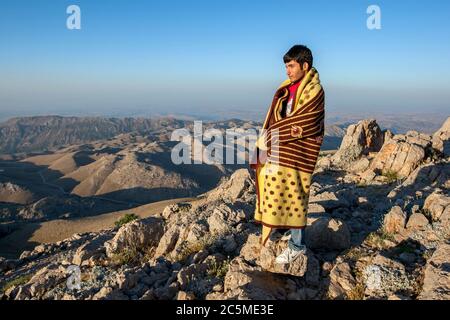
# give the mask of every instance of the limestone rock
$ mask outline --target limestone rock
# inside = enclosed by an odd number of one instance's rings
[[[154,256],[157,257],[164,255],[170,252],[174,249],[176,244],[179,237],[179,230],[178,226],[174,225],[166,231],[160,240],[160,241],[157,248],[156,249]]]
[[[439,192],[434,192],[428,196],[425,200],[423,208],[430,213],[431,217],[433,221],[441,221],[445,224],[450,224],[450,196],[445,195],[438,191]]]
[[[410,217],[408,220],[407,225],[406,227],[409,229],[422,229],[429,224],[429,221],[428,220],[422,213],[418,212],[414,212]]]
[[[328,289],[328,296],[333,299],[340,298],[345,298],[347,293],[354,289],[356,285],[356,281],[352,274],[351,275],[351,270],[349,264],[345,262],[343,262],[335,265],[330,273],[330,285]]]
[[[371,264],[367,265],[363,271],[363,276],[365,283],[365,294],[374,297],[384,298],[399,291],[412,291],[412,284],[406,273],[405,267],[401,263],[391,259],[378,253],[373,259]]]
[[[78,265],[82,265],[83,262],[88,260],[92,258],[97,259],[106,253],[104,245],[105,242],[111,239],[111,235],[105,234],[107,235],[102,235],[96,238],[91,241],[87,241],[86,243],[79,247],[75,253],[73,258],[72,263]]]
[[[195,300],[195,295],[193,293],[189,292],[179,291],[177,295],[177,296],[176,300]]]
[[[383,226],[385,231],[389,233],[397,233],[402,231],[405,229],[407,216],[405,212],[404,213],[400,206],[395,206],[385,215],[384,219],[384,223]]]
[[[287,241],[280,241],[277,243],[268,240],[265,246],[261,250],[259,264],[265,270],[276,273],[283,274],[287,274],[300,277],[304,276],[308,273],[309,280],[312,280],[312,282],[317,283],[318,276],[320,271],[318,261],[310,250],[307,250],[306,254],[301,254],[292,262],[288,264],[279,264],[275,263],[275,259],[287,246]]]
[[[441,128],[436,131],[433,135],[433,148],[437,149],[440,152],[445,156],[443,157],[448,157],[450,154],[450,117],[448,117],[441,127]]]
[[[228,206],[224,204],[222,204],[214,208],[212,213],[207,219],[208,224],[209,226],[209,230],[214,234],[222,234],[226,233],[231,230],[231,227],[235,225],[239,222],[245,220],[245,214],[241,211],[239,212],[232,209]]]
[[[369,152],[375,152],[379,151],[383,144],[384,140],[384,135],[380,128],[374,119],[368,119],[357,122],[357,124],[353,124],[348,127],[339,149],[331,158],[333,164],[339,167],[349,167],[352,163],[363,155],[368,155]]]
[[[146,219],[131,222],[121,227],[113,239],[105,243],[107,256],[110,257],[115,253],[119,252],[127,248],[143,248],[151,246],[156,246],[163,234],[163,221],[162,219],[150,217]]]
[[[114,289],[110,287],[104,287],[98,292],[94,295],[92,299],[95,300],[129,300],[129,297],[126,295],[119,289],[118,288]]]
[[[359,173],[359,172],[363,172],[367,169],[369,168],[370,162],[367,158],[362,158],[354,162],[350,168],[350,172]]]
[[[415,169],[421,164],[425,157],[425,148],[428,146],[421,141],[418,137],[410,137],[403,135],[396,135],[384,144],[381,149],[371,163],[369,168],[376,172],[383,173],[391,171],[397,173],[399,177],[403,178],[408,176]]]
[[[185,203],[181,202],[180,203],[172,204],[164,208],[164,209],[161,215],[164,219],[168,220],[172,216],[178,214],[176,213],[184,212],[188,212],[192,207],[193,206],[189,203]]]
[[[450,300],[450,244],[442,243],[436,250],[428,261],[425,270],[424,279],[422,291],[417,299],[432,300]]]
[[[207,193],[207,200],[210,201],[222,200],[226,202],[234,202],[238,199],[242,199],[247,200],[251,198],[255,191],[254,183],[251,178],[250,173],[247,169],[239,169],[233,173],[229,179],[221,184],[210,192]]]
[[[42,298],[46,292],[53,288],[59,284],[65,281],[68,276],[66,272],[66,268],[56,264],[51,264],[39,270],[30,280],[26,285],[30,296],[37,298]]]
[[[209,295],[207,299],[236,299],[265,300],[286,299],[287,295],[285,287],[286,280],[279,275],[264,271],[259,267],[255,267],[251,266],[238,256],[231,262],[229,270],[225,276],[224,285],[224,293],[222,294]]]
[[[325,217],[321,217],[310,224],[305,230],[305,241],[308,248],[315,249],[343,250],[350,247],[350,231],[345,222],[340,219]]]
[[[240,256],[248,262],[252,263],[256,263],[260,256],[262,248],[261,241],[261,236],[259,236],[255,234],[250,234],[247,239],[245,243],[242,247],[240,252]]]

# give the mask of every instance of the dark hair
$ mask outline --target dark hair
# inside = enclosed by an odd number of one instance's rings
[[[311,50],[307,47],[303,45],[295,45],[284,55],[283,59],[284,63],[287,63],[293,60],[296,61],[302,66],[304,62],[307,62],[310,70],[313,64],[313,58]]]

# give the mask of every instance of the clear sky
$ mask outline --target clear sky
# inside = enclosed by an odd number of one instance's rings
[[[329,112],[448,112],[450,96],[450,1],[371,1],[355,0],[289,1],[271,0],[244,1],[222,0],[216,1],[70,0],[1,0],[0,8],[0,113],[31,115],[47,112],[64,114],[130,112],[137,109],[155,112],[175,112],[205,114],[231,111],[254,112],[262,118],[277,86],[286,78],[282,56],[293,44],[304,44],[311,48],[326,92],[326,107]],[[81,7],[81,30],[67,30],[66,25],[66,9],[71,3]],[[367,6],[375,4],[381,7],[381,30],[370,30],[366,28]]]

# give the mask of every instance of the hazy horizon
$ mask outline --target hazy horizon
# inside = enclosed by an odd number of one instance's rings
[[[358,0],[334,2],[325,1],[284,3],[279,1],[237,2],[173,1],[169,3],[142,1],[76,1],[81,10],[81,30],[66,29],[67,8],[73,1],[2,1],[0,13],[0,29],[5,36],[1,38],[0,63],[0,120],[14,116],[54,114],[64,115],[135,116],[173,113],[208,118],[222,118],[234,114],[257,120],[263,117],[278,85],[286,78],[282,56],[293,44],[302,43],[308,45],[314,53],[314,66],[318,69],[326,94],[326,114],[392,114],[429,113],[448,114],[450,94],[446,84],[450,71],[450,44],[445,40],[450,30],[447,14],[450,4],[447,0],[429,3],[402,1],[376,1],[381,10],[382,29],[369,31],[366,26],[368,1]],[[293,23],[288,23],[289,15],[297,11],[299,16]]]

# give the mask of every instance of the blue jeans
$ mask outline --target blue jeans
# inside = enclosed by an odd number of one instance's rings
[[[294,250],[300,250],[304,248],[305,248],[305,228],[301,228],[303,229],[290,229],[291,234],[291,238],[289,240],[288,244],[289,248],[293,249]]]

